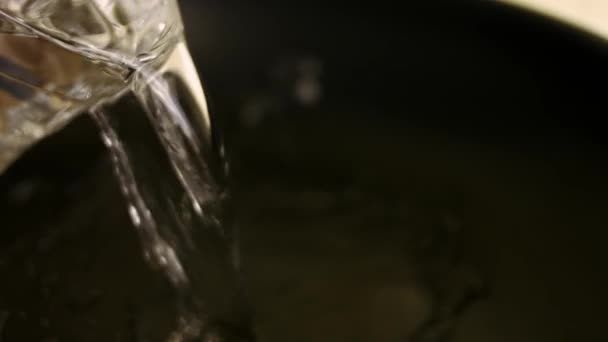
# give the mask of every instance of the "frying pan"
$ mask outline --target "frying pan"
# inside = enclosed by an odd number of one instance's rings
[[[254,327],[260,341],[603,341],[607,339],[606,219],[606,141],[602,116],[606,108],[604,85],[608,77],[606,27],[599,1],[442,1],[405,3],[332,4],[313,1],[261,3],[210,1],[181,1],[188,40],[232,160],[237,222],[240,228],[245,277],[251,297]],[[14,309],[20,302],[31,317],[51,319],[53,335],[76,341],[109,341],[131,316],[153,321],[162,315],[145,305],[165,299],[162,285],[151,285],[149,291],[139,291],[141,283],[159,281],[137,260],[139,254],[107,162],[92,125],[84,117],[30,151],[1,178],[2,212],[1,254],[3,286],[0,312],[9,313],[5,334],[25,340],[47,336],[48,330],[33,328]],[[66,290],[47,303],[27,273],[36,264],[39,274],[58,273],[67,280]],[[52,257],[38,255],[26,246],[39,246],[41,237],[54,242]],[[58,309],[64,296],[78,298],[77,315]],[[131,261],[112,272],[102,271],[119,255]],[[91,286],[104,293],[97,305],[87,302]],[[72,262],[87,249],[97,250],[96,257]],[[98,329],[81,323],[94,316]],[[108,212],[114,213],[95,225],[95,217]],[[123,287],[119,300],[107,293]],[[103,250],[109,244],[115,246],[112,253]]]

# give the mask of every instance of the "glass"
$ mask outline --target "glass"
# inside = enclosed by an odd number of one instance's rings
[[[174,1],[119,1],[107,0],[73,1],[69,0],[41,1],[11,0],[0,4],[0,172],[25,149],[38,140],[62,127],[75,115],[122,92],[127,88],[130,74],[142,64],[157,67],[167,61],[171,52],[182,39],[182,26],[177,5]]]

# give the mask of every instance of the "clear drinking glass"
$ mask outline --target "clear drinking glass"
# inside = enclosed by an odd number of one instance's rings
[[[101,102],[107,101],[128,89],[133,72],[144,65],[148,68],[159,68],[169,60],[172,55],[179,54],[183,59],[182,63],[193,89],[200,88],[196,74],[188,57],[183,48],[176,50],[176,46],[183,42],[183,29],[176,1],[156,0],[132,0],[128,1],[108,0],[66,0],[44,1],[8,0],[0,3],[0,173],[24,150],[38,140],[62,127],[75,115]]]

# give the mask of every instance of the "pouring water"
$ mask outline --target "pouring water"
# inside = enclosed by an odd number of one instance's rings
[[[223,184],[226,169],[222,151],[211,133],[211,123],[203,91],[185,41],[177,4],[173,1],[156,0],[136,1],[101,0],[79,1],[32,1],[10,0],[0,5],[0,173],[22,153],[42,138],[62,128],[77,114],[88,111],[99,127],[103,141],[110,153],[133,224],[138,231],[146,260],[163,274],[175,289],[178,312],[175,331],[166,338],[170,341],[239,341],[248,339],[245,303],[239,279],[233,233],[225,223],[223,212],[228,195]],[[103,110],[106,105],[130,92],[137,98],[156,136],[158,147],[144,146],[129,139],[129,131],[120,125],[120,119]]]

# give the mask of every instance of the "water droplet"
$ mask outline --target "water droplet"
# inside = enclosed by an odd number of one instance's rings
[[[133,205],[129,205],[128,211],[132,221],[135,226],[140,226],[141,224],[141,219],[138,210]]]
[[[111,139],[108,135],[104,134],[101,135],[103,144],[108,148],[111,148],[113,144],[112,140]]]

